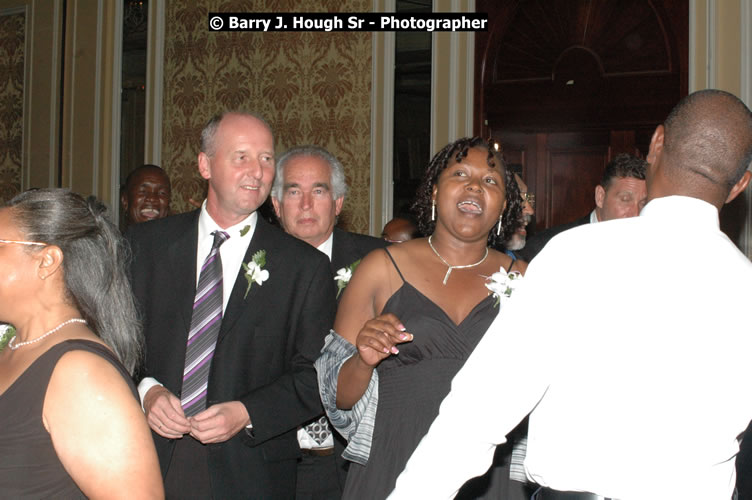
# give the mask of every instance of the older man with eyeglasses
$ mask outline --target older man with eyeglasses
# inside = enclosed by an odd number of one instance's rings
[[[514,178],[518,185],[522,201],[522,213],[523,225],[516,230],[508,240],[504,242],[504,246],[501,250],[508,254],[511,258],[515,259],[519,258],[515,252],[522,250],[526,244],[527,233],[526,229],[535,214],[535,198],[533,194],[528,191],[528,187],[519,174],[515,173]]]

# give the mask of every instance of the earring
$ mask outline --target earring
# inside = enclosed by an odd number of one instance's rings
[[[435,221],[435,212],[436,204],[435,200],[432,200],[432,208],[431,217],[431,221]]]
[[[496,231],[497,236],[499,236],[501,231],[503,219],[503,214],[500,214],[500,215],[497,227],[497,233]]]

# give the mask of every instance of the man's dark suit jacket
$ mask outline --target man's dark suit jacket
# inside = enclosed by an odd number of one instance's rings
[[[345,231],[335,227],[333,232],[332,249],[332,256],[330,264],[332,273],[336,274],[337,270],[347,266],[364,257],[372,250],[385,247],[390,244],[382,239]],[[346,478],[348,463],[342,456],[346,445],[345,439],[334,430],[335,455],[334,463],[336,467],[335,474],[328,474],[326,470],[322,471],[318,476],[324,480],[332,480],[334,475],[338,479],[340,491],[344,488],[344,483]],[[325,457],[312,457],[320,470],[329,466],[332,462]],[[314,491],[322,486],[318,485],[311,485]],[[308,493],[304,486],[298,490],[304,493]],[[343,296],[339,294],[338,301]]]
[[[335,227],[333,233],[331,268],[334,274],[340,269],[347,266],[364,257],[372,250],[386,247],[389,243],[384,240],[370,236],[347,232]]]
[[[585,216],[572,222],[551,227],[535,235],[528,239],[524,247],[516,253],[521,259],[530,262],[543,248],[553,237],[562,232],[575,227],[590,223],[590,214]]]
[[[333,322],[335,311],[335,289],[326,255],[272,226],[260,217],[243,261],[248,263],[256,251],[264,249],[269,277],[261,286],[254,283],[245,299],[247,284],[241,267],[224,314],[209,375],[207,405],[236,400],[246,405],[253,427],[252,431],[242,431],[226,442],[207,445],[207,459],[214,498],[294,498],[297,460],[301,454],[296,436],[298,426],[322,413],[313,363]],[[146,343],[143,376],[152,376],[180,398],[187,336],[189,330],[196,285],[196,260],[199,210],[134,226],[127,233],[133,249],[131,272],[133,290],[142,311]],[[170,463],[174,442],[153,434],[163,473]]]

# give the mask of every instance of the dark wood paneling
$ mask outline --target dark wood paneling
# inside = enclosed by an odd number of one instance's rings
[[[654,129],[687,92],[688,40],[688,2],[684,0],[477,0],[477,10],[489,14],[489,31],[476,34],[476,70],[475,133],[501,141],[508,162],[522,164],[525,181],[537,197],[536,228],[544,228],[581,217],[594,207],[593,193],[606,163],[617,154],[624,152],[645,156]]]

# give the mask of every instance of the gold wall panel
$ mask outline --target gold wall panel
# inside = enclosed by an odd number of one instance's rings
[[[25,58],[25,13],[0,16],[0,204],[4,204],[21,191],[22,182],[23,148],[23,118]]]
[[[188,198],[203,199],[206,184],[196,170],[200,131],[211,116],[223,110],[244,109],[258,113],[269,122],[274,132],[277,154],[295,145],[314,144],[327,148],[343,163],[350,189],[339,224],[352,231],[367,232],[369,223],[371,81],[371,32],[283,32],[261,33],[239,32],[209,32],[207,12],[370,12],[371,1],[367,0],[248,1],[238,2],[173,0],[168,3],[166,13],[162,149],[162,165],[171,177],[173,188],[172,211],[176,213],[191,209]]]

